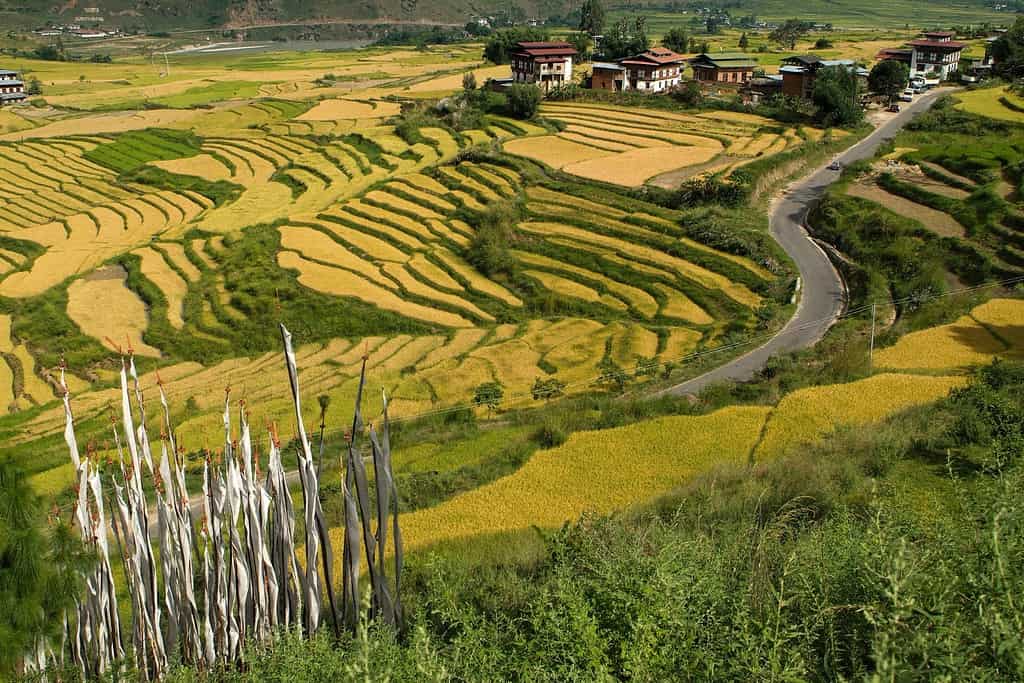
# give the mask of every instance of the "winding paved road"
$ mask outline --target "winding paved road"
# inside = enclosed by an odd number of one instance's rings
[[[708,385],[726,381],[747,381],[754,377],[773,356],[812,346],[818,342],[839,317],[845,305],[845,287],[838,273],[821,247],[811,239],[805,228],[806,218],[813,205],[821,199],[827,187],[838,179],[840,172],[820,167],[789,187],[773,205],[769,232],[798,266],[802,291],[796,313],[778,333],[763,345],[709,372],[666,389],[661,394],[681,395],[698,393]],[[952,88],[940,88],[919,96],[913,103],[904,104],[901,111],[839,156],[838,161],[845,166],[853,162],[872,157],[882,143],[894,137],[914,115],[929,108],[939,97],[950,92]]]

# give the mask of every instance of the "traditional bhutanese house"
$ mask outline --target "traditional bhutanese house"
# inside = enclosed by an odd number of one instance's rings
[[[906,44],[912,49],[912,58],[910,66],[910,76],[936,75],[943,80],[947,80],[951,71],[957,70],[965,44],[960,42],[953,41],[954,33],[950,32],[926,32],[921,39],[910,41]]]
[[[621,91],[628,89],[628,85],[626,68],[616,63],[608,62],[592,62],[591,67],[590,88],[598,90]]]
[[[695,81],[710,83],[728,83],[743,84],[750,80],[757,65],[756,58],[742,53],[702,53],[689,60]]]
[[[24,100],[27,96],[24,92],[24,83],[20,79],[18,73],[12,70],[0,69],[0,106]]]
[[[855,70],[858,77],[866,79],[868,72],[857,64],[854,60],[824,60],[815,55],[797,55],[782,59],[780,70],[783,82],[782,91],[786,96],[809,99],[812,93],[814,82],[820,69],[828,67],[843,67]]]
[[[635,90],[654,93],[663,92],[679,84],[686,59],[682,56],[666,48],[658,47],[631,57],[620,59],[617,63],[626,69],[628,87]]]
[[[902,48],[882,49],[876,57],[881,60],[895,60],[908,64],[911,77],[930,77],[947,80],[951,72],[957,69],[966,44],[952,40],[954,35],[951,31],[924,32],[923,38],[910,41]]]
[[[578,53],[568,42],[531,41],[517,43],[511,58],[513,80],[517,83],[528,83],[537,85],[542,91],[547,92],[554,88],[571,82],[573,59]]]

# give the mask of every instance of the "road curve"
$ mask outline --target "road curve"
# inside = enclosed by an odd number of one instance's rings
[[[711,384],[728,381],[747,381],[754,377],[773,356],[812,346],[820,340],[841,314],[845,301],[845,288],[841,278],[822,248],[811,239],[805,227],[806,217],[811,209],[823,196],[827,187],[838,179],[840,173],[822,166],[791,185],[773,205],[770,221],[770,233],[798,267],[802,289],[797,311],[782,329],[766,343],[709,372],[666,389],[659,393],[673,395],[696,394]],[[838,160],[844,165],[874,156],[879,146],[896,135],[916,114],[929,108],[940,97],[953,89],[942,88],[921,95],[915,102],[903,105],[902,111],[839,156]]]

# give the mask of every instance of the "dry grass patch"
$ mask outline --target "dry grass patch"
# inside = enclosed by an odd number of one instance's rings
[[[68,289],[67,313],[73,322],[86,334],[93,337],[109,347],[105,339],[110,338],[120,344],[128,342],[138,355],[160,357],[159,350],[143,342],[142,335],[148,325],[148,313],[145,305],[125,284],[127,274],[121,266],[105,266],[73,282]]]
[[[847,190],[847,194],[874,202],[898,214],[919,222],[925,228],[945,237],[963,237],[965,233],[964,228],[948,214],[917,203],[898,195],[891,193],[872,183],[868,184],[857,182],[850,184]]]

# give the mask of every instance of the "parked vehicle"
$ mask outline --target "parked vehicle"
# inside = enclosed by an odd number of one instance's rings
[[[837,159],[828,165],[828,170],[834,171],[838,171],[842,170],[842,165]]]
[[[905,102],[913,102],[913,95],[915,94],[913,90],[908,88],[899,96],[899,100]]]
[[[888,107],[888,111],[894,113],[899,113],[901,109],[900,108],[899,104],[893,103]]]

